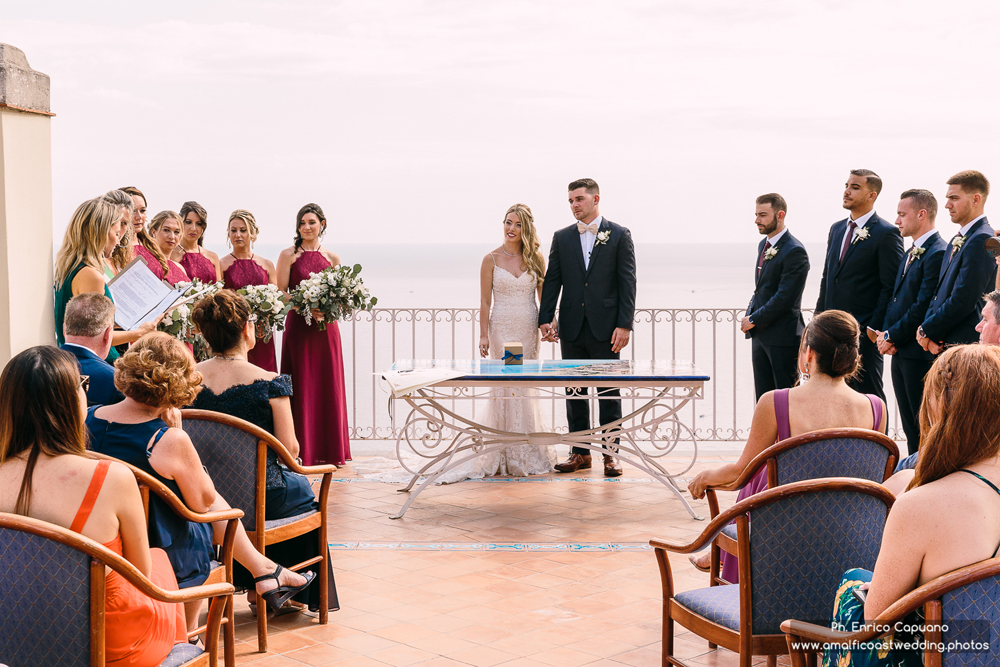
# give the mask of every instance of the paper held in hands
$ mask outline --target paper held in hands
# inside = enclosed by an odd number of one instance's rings
[[[877,344],[878,340],[878,331],[868,326],[866,332],[870,341]]]
[[[176,288],[157,278],[148,267],[144,258],[138,256],[108,283],[115,306],[115,323],[127,332],[133,330],[143,323],[152,320],[184,303],[198,298],[202,292],[186,297],[182,296],[190,285],[184,284]]]

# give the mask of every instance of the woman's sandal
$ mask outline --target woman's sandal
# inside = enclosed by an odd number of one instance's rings
[[[280,583],[279,576],[283,568],[278,564],[274,573],[273,573],[254,578],[254,584],[267,579],[273,578],[278,585],[275,589],[270,590],[264,593],[257,593],[258,597],[263,599],[273,612],[280,610],[284,603],[303,590],[310,586],[316,578],[316,572],[307,572],[301,574],[307,581],[300,586],[295,587],[283,586]]]
[[[707,573],[711,571],[710,567],[700,565],[698,561],[700,554],[694,554],[689,557],[689,562],[698,570]]]

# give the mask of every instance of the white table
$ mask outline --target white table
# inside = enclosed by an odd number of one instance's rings
[[[619,437],[614,453],[620,460],[642,470],[674,493],[694,519],[699,519],[673,479],[691,469],[697,459],[697,441],[692,430],[678,419],[679,411],[692,400],[703,397],[704,384],[711,378],[688,362],[608,360],[525,360],[523,365],[505,365],[501,360],[398,360],[384,377],[395,384],[428,371],[450,371],[454,377],[434,381],[401,394],[396,391],[396,399],[405,401],[410,409],[396,444],[397,457],[412,478],[402,492],[409,492],[419,484],[393,519],[402,517],[416,496],[445,473],[484,453],[518,444],[551,445],[563,443],[605,454],[604,441]],[[454,402],[495,398],[494,389],[532,389],[540,398],[584,398],[591,388],[619,388],[622,398],[643,401],[641,406],[617,421],[597,428],[567,433],[515,433],[490,428],[445,406]],[[693,443],[691,461],[681,471],[668,471],[663,460],[682,440]],[[417,455],[420,467],[407,466],[404,450]],[[590,400],[609,400],[617,397],[597,396]]]

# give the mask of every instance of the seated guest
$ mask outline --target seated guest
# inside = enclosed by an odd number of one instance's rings
[[[213,357],[196,366],[203,379],[203,387],[191,407],[224,413],[247,421],[274,435],[294,458],[299,454],[290,402],[292,383],[290,377],[263,370],[247,361],[247,355],[256,343],[255,323],[246,299],[230,290],[224,290],[198,301],[192,313],[192,319],[215,353]],[[288,470],[280,464],[275,453],[267,449],[265,519],[272,520],[295,516],[319,509],[308,478]],[[310,533],[268,547],[267,553],[278,562],[296,563],[317,556],[318,535]],[[319,596],[317,587],[313,587],[298,601],[310,604],[312,610],[318,609]],[[332,570],[329,577],[331,609],[338,609]]]
[[[179,407],[189,404],[200,390],[201,376],[194,369],[194,361],[181,342],[163,332],[153,332],[138,340],[116,364],[116,386],[127,397],[119,404],[89,408],[86,423],[90,433],[92,450],[129,462],[166,484],[194,512],[204,512],[230,508],[228,503],[218,495],[190,439],[181,428]],[[166,551],[182,588],[203,583],[209,574],[212,536],[203,530],[214,531],[216,542],[223,542],[226,522],[217,522],[207,529],[204,524],[190,523],[178,517],[158,498],[150,496],[150,539]],[[233,557],[253,574],[256,593],[263,596],[270,606],[278,610],[288,598],[310,585],[316,575],[303,576],[281,567],[258,552],[249,540],[242,524],[238,524]],[[200,601],[187,606],[188,626],[196,627]]]
[[[775,443],[805,433],[826,428],[861,428],[886,432],[886,409],[881,399],[873,394],[859,394],[846,383],[857,371],[859,364],[859,326],[854,317],[844,311],[828,310],[815,316],[805,327],[801,340],[798,363],[802,381],[795,387],[765,393],[757,404],[746,445],[738,461],[701,472],[687,486],[693,498],[703,498],[707,486],[721,486],[735,481],[756,456]],[[738,501],[767,488],[766,467],[761,467],[749,483],[739,491]],[[734,555],[723,553],[723,578],[735,584],[738,578],[738,561]],[[710,552],[691,559],[697,568],[707,570],[710,564]]]
[[[874,572],[855,568],[845,573],[834,602],[834,621],[844,627],[871,621],[905,595],[941,575],[996,556],[1000,546],[1000,431],[984,423],[984,416],[1000,414],[1000,347],[965,345],[948,349],[937,359],[927,375],[920,413],[922,439],[917,469],[900,474],[913,475],[905,492],[898,496],[888,516]],[[882,651],[830,651],[824,658],[824,664],[922,665],[922,654],[883,647]],[[863,605],[854,598],[854,589],[867,589],[867,599]],[[903,637],[897,631],[895,639],[899,642],[917,638]],[[919,625],[918,619],[909,619],[908,625]]]
[[[169,258],[178,245],[181,237],[181,224],[179,215],[172,211],[162,211],[155,216],[149,224],[149,232],[164,258]],[[181,282],[190,282],[190,278],[183,267],[178,263],[170,259],[166,259],[168,270],[164,280],[173,286]]]
[[[8,363],[0,380],[0,511],[39,519],[71,530],[96,541],[125,558],[155,584],[166,590],[178,590],[170,563],[162,550],[149,548],[140,493],[132,472],[120,463],[93,460],[85,456],[86,432],[83,425],[86,409],[79,370],[72,354],[47,346],[37,346],[20,353]],[[183,605],[160,602],[148,597],[114,571],[108,570],[106,577],[105,621],[106,625],[104,649],[108,665],[135,665],[152,667],[161,664],[176,643],[187,642]]]
[[[82,374],[89,379],[84,385],[88,406],[114,404],[124,399],[124,395],[115,388],[114,381],[114,368],[104,360],[110,351],[114,327],[114,303],[105,295],[94,293],[83,293],[72,298],[67,305],[64,317],[63,327],[66,342],[60,347],[75,356]]]

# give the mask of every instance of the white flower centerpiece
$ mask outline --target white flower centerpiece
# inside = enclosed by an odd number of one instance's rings
[[[253,285],[242,288],[236,291],[247,301],[251,311],[256,317],[257,337],[262,338],[265,343],[270,341],[275,331],[283,331],[285,327],[285,317],[292,307],[289,301],[289,297],[279,290],[275,285],[269,283],[264,285]]]
[[[370,294],[359,276],[362,268],[359,263],[351,267],[343,266],[331,267],[317,273],[311,273],[309,278],[302,281],[290,294],[290,303],[296,312],[305,318],[307,324],[312,325],[315,318],[320,331],[325,330],[327,322],[346,319],[358,310],[370,311],[377,304],[377,299]],[[318,311],[319,316],[314,317],[314,311]]]

